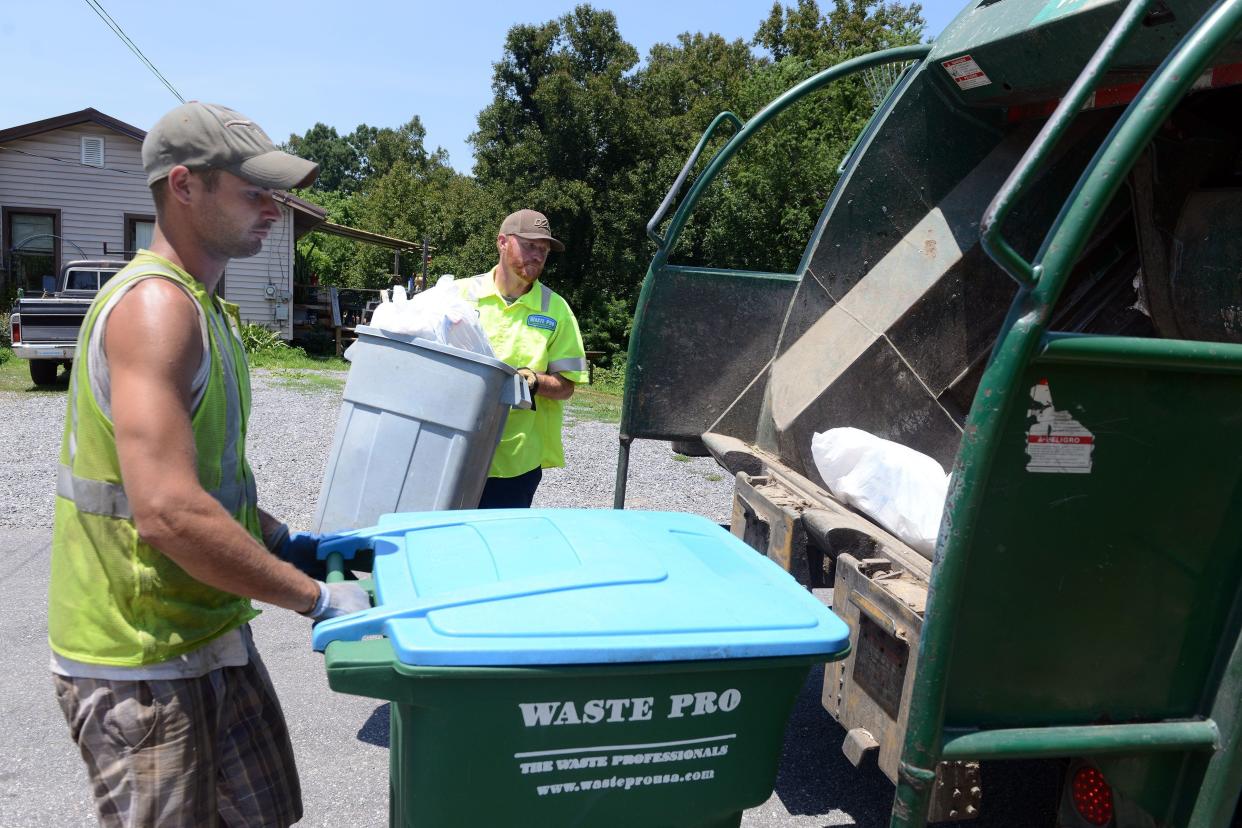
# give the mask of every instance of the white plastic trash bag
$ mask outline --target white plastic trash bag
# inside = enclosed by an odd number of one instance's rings
[[[937,461],[917,451],[858,429],[845,427],[814,434],[811,446],[816,468],[833,494],[844,502],[862,511],[896,536],[929,558],[933,552],[948,488],[949,477]]]
[[[386,291],[381,291],[381,302],[375,309],[370,322],[371,326],[393,333],[413,336],[494,358],[494,353],[479,321],[477,310],[472,304],[461,296],[452,276],[446,275],[440,278],[434,286],[408,299],[402,287],[395,288],[390,302]]]

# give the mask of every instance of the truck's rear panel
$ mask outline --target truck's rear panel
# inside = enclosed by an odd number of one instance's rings
[[[794,274],[757,274],[678,266],[662,250],[647,277],[632,336],[621,439],[702,440],[720,463],[738,476],[733,530],[813,587],[835,586],[834,605],[852,625],[854,654],[828,670],[823,702],[848,731],[851,758],[878,749],[881,768],[893,779],[905,725],[903,703],[915,664],[930,562],[866,518],[832,499],[810,456],[812,433],[852,426],[918,449],[950,467],[984,366],[1017,288],[979,246],[979,223],[989,202],[1118,16],[1123,3],[1097,0],[986,0],[970,4],[936,41],[928,57],[896,87],[853,152]],[[1236,42],[1205,74],[1127,181],[1078,263],[1053,317],[1056,330],[1242,341],[1242,290],[1234,274],[1212,266],[1237,244],[1242,216],[1242,50]],[[1086,164],[1140,85],[1211,4],[1156,3],[1073,128],[1009,222],[1009,241],[1030,259]],[[968,798],[942,803],[939,816],[969,816],[978,803]],[[712,355],[712,371],[702,369],[702,355]]]

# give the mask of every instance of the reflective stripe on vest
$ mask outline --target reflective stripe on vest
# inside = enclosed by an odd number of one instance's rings
[[[547,373],[552,374],[567,371],[588,371],[587,361],[583,358],[566,358],[564,359],[549,361],[547,368]]]
[[[92,480],[75,476],[70,467],[59,465],[57,471],[56,495],[73,502],[78,510],[93,514],[131,520],[133,516],[124,488],[121,484]],[[208,493],[230,514],[235,514],[248,504],[257,503],[257,491],[253,478],[247,477],[245,484],[234,482],[226,484]]]

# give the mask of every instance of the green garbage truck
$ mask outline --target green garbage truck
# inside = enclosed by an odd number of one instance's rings
[[[1021,758],[1055,759],[1065,777],[1055,807],[1059,826],[1228,826],[1236,823],[1242,759],[1237,732],[1242,694],[1242,441],[1235,423],[1242,386],[1242,0],[973,0],[932,44],[888,50],[835,65],[790,90],[745,122],[724,114],[711,125],[647,228],[657,248],[639,297],[629,348],[614,505],[624,507],[629,447],[634,439],[666,440],[710,454],[736,478],[731,530],[812,588],[832,588],[832,607],[851,627],[850,657],[826,667],[822,705],[845,729],[843,749],[856,764],[872,753],[897,788],[893,826],[971,817],[987,806],[977,762]],[[758,273],[677,262],[677,241],[696,206],[741,147],[781,112],[834,81],[892,62],[908,66],[858,138],[793,273]],[[848,425],[928,454],[954,473],[934,553],[922,553],[834,495],[814,465],[812,435]],[[732,122],[737,130],[710,158],[700,157],[717,129]],[[699,370],[702,354],[713,355],[713,372]]]

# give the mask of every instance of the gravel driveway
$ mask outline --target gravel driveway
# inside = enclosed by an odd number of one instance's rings
[[[247,448],[263,507],[296,528],[310,527],[340,403],[339,392],[289,384],[269,372],[257,371],[253,381],[254,397]],[[0,483],[0,528],[50,528],[54,505],[55,466],[64,421],[65,399],[64,393],[0,393],[0,453],[14,459]],[[637,441],[632,449],[627,507],[660,509],[698,513],[719,522],[727,522],[731,511],[732,482],[709,457],[678,461],[665,442]],[[566,468],[547,470],[535,500],[538,507],[611,508],[619,434],[616,425],[571,418],[566,431]]]
[[[55,704],[47,674],[46,613],[47,555],[54,504],[53,487],[65,407],[65,393],[0,392],[0,448],[11,461],[0,482],[0,535],[6,540],[9,568],[0,577],[10,599],[0,602],[0,733],[0,826],[94,825],[84,769]],[[305,621],[289,613],[269,609],[254,624],[258,643],[275,681],[289,721],[303,784],[307,826],[384,826],[387,821],[387,704],[333,693],[326,686],[321,657],[310,651]],[[874,769],[861,775],[847,766],[839,750],[840,731],[818,706],[819,673],[815,670],[798,704],[776,793],[768,803],[746,813],[745,826],[879,825],[892,790]],[[248,451],[264,507],[296,526],[310,526],[340,402],[339,391],[287,386],[276,374],[256,372]],[[724,523],[730,515],[732,482],[709,458],[676,459],[666,443],[635,442],[630,459],[629,507],[694,512]],[[611,507],[617,448],[617,426],[577,418],[567,426],[567,468],[547,471],[535,505],[550,507]]]

